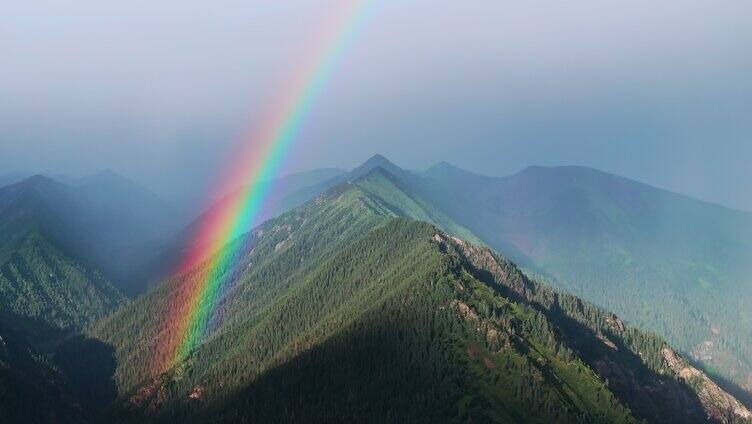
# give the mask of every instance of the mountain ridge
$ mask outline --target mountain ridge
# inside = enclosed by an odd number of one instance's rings
[[[260,393],[295,393],[289,401],[311,414],[337,410],[332,398],[311,399],[317,366],[327,368],[326,385],[342,386],[357,375],[376,377],[356,364],[379,349],[366,335],[373,331],[383,343],[385,359],[402,349],[414,353],[391,364],[397,369],[424,369],[412,360],[442,344],[455,347],[426,357],[440,375],[414,377],[428,385],[449,384],[445,405],[430,408],[465,420],[475,415],[510,422],[519,421],[525,412],[547,405],[537,418],[542,421],[625,421],[644,418],[660,423],[679,413],[688,422],[747,420],[743,391],[733,391],[737,381],[717,379],[738,372],[730,366],[745,346],[727,337],[735,331],[727,325],[740,310],[711,311],[692,298],[721,302],[716,293],[733,286],[744,243],[739,226],[747,215],[732,213],[713,219],[725,210],[593,169],[530,167],[509,177],[485,177],[442,163],[424,172],[404,171],[382,156],[374,156],[352,171],[307,184],[304,177],[279,198],[280,214],[224,247],[234,255],[220,271],[231,285],[219,301],[213,320],[218,328],[183,362],[155,371],[136,364],[166,362],[173,356],[143,342],[153,340],[168,345],[179,336],[169,325],[171,315],[180,315],[185,305],[171,303],[184,288],[190,275],[174,276],[90,328],[82,338],[65,341],[55,355],[73,382],[72,392],[94,411],[130,416],[134,420],[161,421],[193,414],[208,420],[250,419],[249,411],[276,401]],[[55,181],[39,176],[26,182],[26,189],[0,189],[0,229],[24,227],[3,224],[3,204],[18,204],[17,193],[29,193],[29,205],[45,202],[62,206],[71,200]],[[89,379],[76,359],[88,346],[104,355],[88,357],[103,373],[93,387],[106,388],[115,381],[112,397],[87,393],[80,384]],[[575,296],[627,313],[627,323],[665,323],[654,330],[683,341],[676,349]],[[574,295],[553,290],[522,274],[515,265],[483,246],[491,247],[523,265],[539,265],[550,283]],[[380,393],[403,380],[387,372],[369,388]],[[429,407],[423,400],[412,398],[414,402],[395,405],[405,417]],[[353,405],[363,405],[365,392],[351,395],[334,390],[333,394],[356,397]],[[713,343],[696,352],[693,342],[709,336]],[[656,310],[656,298],[667,314],[655,318],[645,311]],[[362,411],[346,407],[342,416],[363,418]],[[664,326],[685,318],[695,319],[681,328]],[[684,257],[699,263],[679,272]],[[268,420],[289,420],[271,408]],[[21,219],[28,219],[27,211],[47,209],[18,207]],[[399,344],[407,341],[421,347],[414,352]],[[221,403],[223,398],[236,399],[244,407]],[[347,364],[345,374],[330,367],[337,363]],[[57,218],[52,215],[37,220],[48,225]],[[443,322],[441,329],[428,330],[431,322]],[[714,315],[720,324],[717,329],[706,319]],[[286,386],[285,380],[298,381],[299,389]],[[687,278],[701,279],[698,286],[688,285]]]
[[[121,394],[111,414],[127,412],[133,421],[190,420],[249,420],[278,422],[362,419],[394,421],[396,417],[475,418],[515,423],[522,415],[543,422],[589,421],[634,422],[637,416],[661,423],[681,415],[688,422],[743,420],[748,411],[711,385],[713,396],[702,397],[680,376],[687,362],[672,353],[676,372],[662,354],[665,341],[624,324],[618,318],[570,295],[560,294],[528,279],[512,264],[489,251],[452,237],[431,225],[399,217],[389,205],[395,203],[393,189],[382,168],[365,175],[366,182],[385,186],[369,190],[363,180],[341,183],[307,203],[261,225],[231,247],[238,259],[223,272],[233,281],[216,311],[223,324],[181,363],[168,367],[165,373],[140,374],[134,366],[142,355],[156,362],[161,354],[141,350],[138,341],[179,337],[170,334],[161,302],[188,282],[177,276],[93,328],[91,335],[114,347],[120,365],[115,375]],[[371,397],[346,383],[359,380],[368,393],[393,393],[383,399]],[[440,405],[418,395],[431,387],[442,387],[444,393],[435,392]],[[360,367],[365,358],[378,365],[381,375]],[[426,384],[422,392],[401,377],[401,373]],[[399,416],[386,416],[386,404]],[[730,406],[737,412],[730,417],[723,405]],[[644,387],[652,387],[652,396],[646,396]],[[169,314],[182,313],[170,305]],[[349,395],[340,387],[352,387]],[[336,402],[344,396],[350,403]],[[407,403],[396,401],[406,395]]]
[[[489,177],[469,172],[445,162],[436,165],[421,173],[405,171],[390,172],[411,195],[416,195],[449,220],[537,275],[542,276],[562,289],[578,294],[608,309],[618,311],[629,320],[666,336],[706,368],[747,390],[747,402],[752,405],[752,364],[745,360],[744,349],[752,349],[739,334],[752,333],[752,328],[741,329],[752,317],[744,318],[744,307],[724,308],[724,304],[752,298],[752,289],[745,289],[743,277],[752,274],[752,253],[745,239],[752,239],[752,214],[703,201],[593,168],[574,166],[553,167],[531,166],[507,177]],[[295,204],[312,199],[344,181],[352,181],[376,167],[399,168],[383,156],[375,155],[347,174],[314,184],[290,195]],[[654,314],[659,305],[668,309],[665,316]],[[628,305],[619,302],[630,297],[636,301]]]

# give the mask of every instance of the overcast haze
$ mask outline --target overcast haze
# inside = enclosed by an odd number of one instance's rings
[[[352,46],[313,109],[285,167],[285,172],[321,167],[352,167],[377,152],[408,168],[424,168],[442,159],[483,174],[504,175],[533,164],[590,166],[733,207],[752,210],[752,50],[752,3],[748,1],[516,2],[498,1],[442,2],[407,0],[377,3],[363,33]],[[310,45],[318,25],[329,17],[337,2],[305,1],[296,2],[160,0],[131,2],[11,0],[4,2],[0,25],[0,173],[23,170],[63,173],[75,176],[106,168],[113,168],[162,193],[204,191],[239,139]]]

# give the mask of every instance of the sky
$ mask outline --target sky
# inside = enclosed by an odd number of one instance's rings
[[[378,152],[404,167],[420,170],[442,160],[482,174],[504,176],[530,165],[586,165],[739,209],[752,209],[752,1],[500,1],[451,1],[402,0],[376,2],[361,33],[349,47],[312,109],[281,170],[285,173],[321,167],[351,168]],[[173,0],[110,2],[87,0],[4,1],[0,24],[0,174],[19,170],[83,175],[112,167],[161,194],[202,195],[212,184],[287,81],[341,1]]]

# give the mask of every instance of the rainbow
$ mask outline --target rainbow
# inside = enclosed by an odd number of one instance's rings
[[[221,209],[203,222],[191,246],[198,246],[187,253],[177,271],[189,275],[172,301],[167,322],[169,336],[165,354],[166,364],[161,364],[162,371],[183,361],[203,342],[211,330],[210,323],[226,282],[222,275],[234,260],[242,243],[230,243],[251,230],[257,219],[269,190],[270,184],[261,184],[276,177],[285,158],[294,143],[304,121],[347,48],[352,43],[368,15],[372,0],[343,0],[340,7],[335,9],[334,20],[326,25],[300,72],[296,72],[292,81],[257,129],[242,141],[243,146],[236,162],[222,179],[215,193],[229,193],[239,186],[245,187],[222,204]],[[203,264],[201,272],[187,273],[199,264]]]

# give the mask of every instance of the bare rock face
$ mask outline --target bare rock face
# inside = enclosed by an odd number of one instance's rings
[[[195,386],[189,394],[188,397],[189,400],[199,400],[202,398],[204,390],[202,386],[198,385],[199,386]]]
[[[708,414],[709,419],[716,422],[731,423],[739,419],[747,420],[752,419],[752,413],[736,399],[722,389],[701,371],[689,364],[672,350],[668,348],[662,348],[661,354],[665,363],[676,375],[681,380],[695,389],[703,406]]]
[[[529,290],[532,289],[526,283],[526,279],[518,269],[509,262],[493,254],[488,248],[471,244],[452,236],[443,236],[437,233],[433,238],[434,242],[438,243],[448,250],[456,252],[460,256],[466,259],[471,267],[490,273],[494,281],[504,281],[506,286],[522,299],[529,300],[530,296]]]

